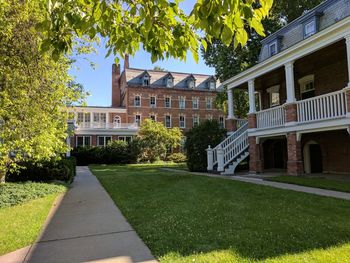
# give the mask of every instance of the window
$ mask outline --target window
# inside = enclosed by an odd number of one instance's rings
[[[211,90],[215,90],[216,86],[216,85],[215,81],[210,81],[209,85],[209,89]]]
[[[98,136],[97,141],[97,146],[101,146],[104,147],[108,145],[108,144],[112,139],[112,137],[110,136]]]
[[[165,100],[165,108],[171,108],[171,98],[170,97],[166,97]]]
[[[277,42],[274,42],[270,44],[269,47],[269,52],[270,56],[272,56],[276,54],[277,54]]]
[[[225,128],[225,124],[224,117],[220,116],[222,117],[219,117],[219,124],[221,128]]]
[[[206,109],[212,109],[212,107],[213,99],[211,98],[206,98]]]
[[[91,146],[91,136],[77,136],[76,139],[76,144],[77,148],[78,146],[83,147]]]
[[[271,87],[267,89],[268,94],[269,92],[270,103],[270,107],[272,107],[280,105],[280,99],[279,90],[280,86],[278,85]]]
[[[156,116],[154,115],[150,115],[150,118],[152,121],[156,121]]]
[[[308,75],[298,80],[300,87],[301,99],[305,99],[310,98],[315,96],[314,77],[314,75]]]
[[[156,97],[152,96],[150,98],[150,107],[155,108],[156,106]]]
[[[179,127],[181,128],[185,128],[185,116],[181,115],[179,117]]]
[[[194,89],[195,87],[195,80],[194,79],[190,79],[188,82],[188,88],[190,89]]]
[[[166,115],[165,118],[165,127],[170,128],[171,128],[171,116],[170,115]]]
[[[195,126],[199,125],[199,116],[198,115],[194,115],[193,118],[193,126]]]
[[[94,127],[104,127],[106,124],[106,113],[93,113],[93,117]]]
[[[134,106],[137,107],[141,107],[141,97],[139,96],[135,96],[134,101]]]
[[[185,109],[185,103],[186,105],[185,98],[186,97],[179,97],[179,108],[181,109]]]
[[[119,135],[118,140],[129,142],[128,143],[132,141],[132,136],[120,136]]]
[[[149,75],[147,75],[147,74],[143,76],[143,83],[142,81],[143,85],[144,86],[149,86],[150,82],[150,78]]]
[[[304,25],[304,38],[306,38],[316,33],[316,25],[315,20],[311,20],[313,21],[310,21],[305,24]]]
[[[78,125],[79,123],[81,127],[90,128],[90,125],[91,117],[90,113],[86,113],[78,112],[77,115],[77,119]]]
[[[121,125],[121,120],[120,116],[116,115],[115,117],[114,115],[113,123],[115,127],[120,127]]]
[[[199,98],[193,98],[192,101],[192,105],[193,109],[198,109],[199,107]]]
[[[135,122],[139,127],[141,123],[141,115],[135,115]]]
[[[168,77],[166,80],[166,87],[169,87],[167,88],[172,87],[173,87],[173,78],[172,77]]]
[[[213,119],[213,115],[206,115],[206,119],[208,120],[212,120]]]

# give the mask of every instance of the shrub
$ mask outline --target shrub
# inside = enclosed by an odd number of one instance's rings
[[[0,208],[8,207],[20,204],[28,201],[46,196],[51,194],[64,192],[67,188],[65,185],[56,183],[49,183],[51,184],[45,183],[26,182],[22,183],[12,183],[0,184]]]
[[[224,138],[226,134],[226,130],[221,128],[219,124],[216,120],[206,120],[206,121],[194,127],[186,134],[186,138],[185,147],[187,154],[187,165],[190,171],[197,171],[201,172],[206,171],[207,163],[207,155],[206,150],[209,146],[214,147],[221,142]]]
[[[6,173],[6,181],[13,182],[33,181],[38,182],[45,182],[57,180],[62,181],[69,183],[73,181],[76,174],[76,162],[75,158],[71,157],[69,158],[63,158],[59,160],[44,161],[39,163],[31,161],[30,160],[19,164],[22,168],[18,170],[11,172]]]
[[[71,154],[77,159],[77,165],[85,166],[91,164],[120,164],[133,163],[137,162],[138,158],[140,154],[140,143],[138,139],[134,139],[134,140],[128,143],[123,141],[117,140],[112,141],[105,147],[78,147],[72,150]]]
[[[170,154],[167,158],[168,161],[171,161],[177,163],[181,163],[186,162],[187,159],[185,154],[181,153],[172,153],[174,154]]]

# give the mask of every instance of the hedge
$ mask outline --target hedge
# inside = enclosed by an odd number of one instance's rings
[[[19,164],[22,168],[16,171],[12,172],[8,172],[6,175],[6,181],[11,182],[20,182],[29,181],[38,182],[59,181],[63,181],[67,183],[71,183],[73,181],[76,174],[76,160],[73,156],[68,158],[63,158],[59,160],[55,160],[40,162],[38,163],[30,161],[23,162]]]

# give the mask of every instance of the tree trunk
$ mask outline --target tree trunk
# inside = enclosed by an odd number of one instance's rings
[[[0,167],[0,184],[1,184],[5,183],[5,179],[6,171],[5,169],[1,169]]]

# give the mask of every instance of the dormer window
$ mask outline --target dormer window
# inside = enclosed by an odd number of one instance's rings
[[[173,78],[169,76],[166,80],[166,87],[171,88],[169,87],[173,87],[174,84],[173,79]]]
[[[194,89],[195,85],[195,81],[193,80],[189,80],[188,87],[190,89]]]
[[[304,24],[304,38],[310,37],[312,35],[316,33],[316,22],[317,21],[313,20],[311,21],[310,21]]]
[[[214,82],[213,80],[209,82],[209,89],[211,90],[215,90],[216,86],[215,80]]]
[[[270,56],[272,56],[276,54],[277,54],[277,41],[273,42],[269,45],[269,52]]]
[[[143,83],[142,81],[143,86],[149,86],[150,82],[150,78],[148,74],[145,74],[143,77]]]

